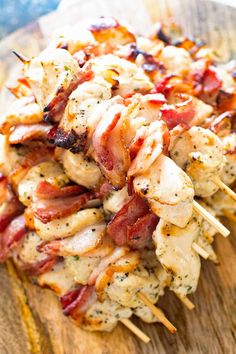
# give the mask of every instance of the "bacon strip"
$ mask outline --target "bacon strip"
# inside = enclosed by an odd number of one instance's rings
[[[96,130],[93,136],[93,145],[96,152],[99,163],[100,163],[109,171],[113,170],[114,164],[113,157],[107,147],[107,142],[112,131],[114,129],[120,118],[120,113],[118,113],[113,116],[111,115],[108,120],[101,120],[101,121]]]
[[[124,144],[122,135],[123,131],[123,127],[120,123],[121,113],[123,106],[118,104],[109,108],[100,121],[93,135],[92,140],[93,145],[95,153],[95,159],[99,164],[105,176],[113,186],[121,188],[125,185],[125,181],[127,169],[128,169],[130,160],[128,150]]]
[[[139,249],[143,248],[147,246],[150,240],[150,238],[154,231],[156,227],[159,220],[159,218],[154,214],[150,212],[142,217],[138,218],[136,222],[132,225],[128,225],[127,229],[128,245],[135,249]]]
[[[42,260],[39,261],[34,263],[25,263],[21,266],[22,270],[26,272],[29,276],[38,276],[51,270],[54,265],[60,260],[60,257],[59,257],[52,255],[48,255],[47,257]]]
[[[206,94],[211,94],[217,91],[222,85],[222,81],[218,78],[217,73],[209,68],[205,71],[203,79],[203,92]]]
[[[156,226],[158,218],[154,217],[149,208],[147,201],[138,195],[134,194],[130,201],[123,206],[115,215],[108,225],[107,230],[108,235],[113,239],[118,246],[128,245],[133,248],[139,248],[147,242]],[[138,233],[139,238],[135,237],[137,235],[137,231],[140,226],[142,231]]]
[[[79,195],[87,190],[82,186],[78,185],[74,185],[62,187],[61,188],[46,181],[41,181],[38,185],[36,190],[35,192],[35,196],[40,199],[49,200],[59,198],[69,197]]]
[[[88,201],[94,199],[95,195],[91,192],[87,192],[78,196],[74,196],[65,198],[61,198],[49,200],[39,200],[35,201],[32,205],[33,212],[35,217],[45,224],[55,219],[63,217],[70,215],[75,212],[79,211]]]
[[[59,90],[57,94],[54,98],[44,109],[44,121],[48,123],[54,123],[59,121],[63,113],[70,95],[78,86],[87,81],[91,80],[94,74],[92,70],[88,69],[86,71],[82,70],[78,73],[77,77],[73,80],[71,82],[68,88],[65,91],[63,88]]]
[[[41,139],[39,140],[46,139],[47,135],[51,128],[51,127],[52,126],[41,123],[37,123],[39,124],[26,125],[26,124],[19,125],[15,127],[14,127],[13,131],[11,131],[9,138],[9,143],[12,144],[16,144],[23,143],[30,140],[36,140]]]
[[[8,257],[10,253],[10,251],[16,247],[22,239],[26,233],[25,220],[23,215],[21,215],[12,220],[11,222],[6,228],[0,237],[0,261],[5,261]]]
[[[6,207],[0,216],[0,232],[3,232],[10,222],[16,217],[21,214],[24,208],[23,206],[16,197],[12,194],[12,195],[8,201],[7,200],[7,205]]]
[[[61,303],[63,311],[63,314],[67,316],[71,316],[72,318],[76,319],[82,314],[86,312],[88,305],[93,293],[94,293],[94,287],[92,286],[84,285],[86,286],[79,287],[69,292],[60,298]]]
[[[232,111],[230,110],[235,111],[236,109],[236,92],[234,92],[230,93],[220,89],[217,95],[216,100],[217,108],[222,112],[226,111],[227,110]]]
[[[179,93],[179,97],[183,99],[183,101],[179,103],[172,105],[174,104],[168,105],[164,105],[161,109],[162,116],[161,117],[166,123],[169,129],[173,129],[176,126],[180,124],[184,124],[191,125],[191,121],[193,120],[195,113],[195,112],[192,101],[192,97],[190,96],[189,95],[185,100],[185,96],[187,96],[188,95],[180,94]]]
[[[97,193],[98,197],[104,198],[111,192],[115,190],[116,190],[115,187],[110,184],[107,180],[105,180],[100,187],[99,191]]]

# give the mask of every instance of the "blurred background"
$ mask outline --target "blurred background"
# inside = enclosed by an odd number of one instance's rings
[[[1,11],[0,22],[0,38],[2,38],[8,34],[29,23],[41,16],[56,9],[61,0],[0,0],[0,7]]]
[[[4,37],[8,34],[29,23],[35,20],[39,17],[57,9],[58,5],[61,9],[74,4],[80,0],[0,0],[0,7],[1,11],[0,22],[0,39]],[[236,6],[236,0],[198,0],[201,1],[214,1],[222,3],[229,5]],[[161,3],[162,0],[155,0]],[[187,0],[190,2],[192,0]],[[86,0],[83,1],[86,2]]]

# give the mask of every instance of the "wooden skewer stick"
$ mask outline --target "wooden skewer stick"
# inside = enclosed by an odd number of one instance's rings
[[[198,203],[194,200],[193,203],[193,207],[197,213],[198,213],[218,231],[222,236],[227,237],[230,233],[230,231],[222,224],[210,213]]]
[[[166,328],[172,333],[176,333],[177,329],[174,326],[166,317],[162,310],[157,307],[152,303],[150,301],[146,296],[146,295],[139,291],[138,296],[143,302],[151,311]]]
[[[196,253],[197,253],[202,257],[205,259],[207,259],[209,256],[209,254],[201,247],[195,242],[193,242],[192,247]]]
[[[120,319],[120,322],[124,325],[131,331],[140,339],[145,343],[148,343],[150,340],[150,338],[136,326],[128,319]]]
[[[19,60],[25,64],[29,63],[30,61],[30,59],[25,56],[24,55],[19,53],[15,51],[12,51],[15,56],[16,54],[16,56]]]
[[[236,201],[236,193],[232,190],[224,183],[221,181],[219,177],[214,177],[213,180],[214,183],[224,192],[230,197],[234,200]]]
[[[192,310],[195,306],[188,298],[187,296],[183,296],[176,293],[175,293],[176,295],[186,307],[190,310]]]

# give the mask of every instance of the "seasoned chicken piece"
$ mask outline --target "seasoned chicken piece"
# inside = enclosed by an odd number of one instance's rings
[[[236,217],[236,204],[234,200],[232,198],[222,191],[219,190],[218,192],[207,198],[205,198],[206,203],[215,211],[216,215],[220,216],[224,215],[227,216],[227,212],[228,212]]]
[[[22,158],[22,157],[19,153],[17,148],[9,145],[7,136],[0,134],[0,172],[4,175],[9,175],[12,170],[16,165]]]
[[[101,243],[105,233],[106,223],[98,223],[93,225],[88,226],[79,231],[74,235],[70,237],[63,239],[58,239],[50,241],[46,241],[41,244],[38,248],[39,251],[51,255],[68,256],[72,255],[73,256],[79,255],[80,256],[85,254],[97,248]]]
[[[28,206],[31,204],[34,192],[35,192],[36,188],[41,181],[47,181],[56,186],[63,186],[69,182],[68,178],[61,168],[60,164],[52,161],[43,162],[31,168],[26,175],[20,182],[18,185],[18,195],[19,199],[24,205]]]
[[[117,302],[106,299],[105,301],[101,302],[97,300],[94,304],[91,305],[83,317],[82,324],[82,328],[91,331],[110,331],[115,328],[119,320],[124,318],[128,318],[132,316],[132,310],[129,308],[121,306]]]
[[[104,237],[100,246],[90,252],[86,253],[85,255],[79,256],[69,256],[65,257],[65,263],[67,270],[73,277],[76,283],[85,285],[87,284],[92,273],[99,265],[102,259],[110,254],[114,251],[114,245],[112,241],[109,237]]]
[[[78,51],[86,49],[87,47],[95,44],[96,42],[94,37],[92,33],[88,30],[84,28],[80,25],[76,25],[72,26],[66,26],[61,28],[55,32],[49,44],[48,48],[64,48],[68,50],[71,55],[72,55]]]
[[[113,17],[101,17],[89,25],[89,29],[92,33],[96,40],[101,44],[113,48],[117,47],[117,46],[135,42],[136,40],[135,36],[128,27],[123,24],[119,22]]]
[[[137,46],[139,50],[149,53],[152,55],[156,56],[164,47],[164,43],[161,41],[156,40],[152,40],[148,38],[142,36],[138,36],[137,39]]]
[[[222,172],[221,177],[222,181],[226,184],[229,185],[233,184],[236,178],[236,136],[235,132],[225,136],[221,139],[223,147],[224,154],[226,158],[226,163]]]
[[[139,137],[144,140],[141,146],[138,150],[137,154],[133,160],[128,171],[128,177],[135,176],[143,175],[150,169],[152,165],[165,150],[166,152],[168,147],[169,141],[169,131],[165,122],[161,120],[156,120],[158,121],[153,122],[147,127],[143,127],[142,132],[137,139],[138,141]],[[132,151],[132,147],[130,150]]]
[[[133,272],[126,273],[120,272],[116,272],[112,277],[105,290],[108,297],[114,301],[116,301],[123,306],[135,308],[138,307],[143,306],[143,303],[136,294],[140,291],[142,291],[152,303],[156,303],[159,296],[159,281],[152,269],[147,269],[140,264]]]
[[[195,97],[192,97],[193,101],[192,100],[195,113],[193,120],[191,123],[193,125],[201,125],[207,118],[211,116],[213,112],[213,108],[211,105],[207,104],[201,100]]]
[[[93,269],[97,267],[100,261],[100,257],[96,257],[76,256],[67,256],[66,258],[65,256],[65,261],[67,272],[73,276],[74,281],[79,284],[86,285],[91,274],[93,270]]]
[[[221,88],[226,91],[230,92],[235,90],[236,86],[235,82],[231,74],[222,66],[223,67],[217,66],[210,66],[210,70],[214,71],[216,73],[217,77],[221,82],[222,84]]]
[[[46,255],[41,253],[37,251],[37,247],[41,242],[41,240],[37,233],[33,231],[29,231],[31,232],[28,232],[23,242],[20,250],[18,254],[20,261],[31,264],[42,260],[45,259]]]
[[[131,93],[135,92],[139,92],[144,93],[148,91],[153,88],[153,85],[149,79],[144,73],[137,65],[126,60],[118,57],[111,54],[107,54],[109,55],[102,56],[89,60],[86,65],[90,66],[91,64],[91,69],[96,73],[94,74],[101,76],[110,83],[112,78],[114,81],[113,88],[116,94],[120,95],[123,97]]]
[[[165,220],[174,224],[180,227],[185,227],[189,220],[192,214],[192,205],[194,194],[193,187],[190,178],[169,158],[163,155],[161,155],[146,172],[139,176],[135,177],[133,183],[135,191],[147,199],[151,208],[154,213]]]
[[[112,277],[105,290],[108,297],[124,306],[131,307],[134,312],[133,313],[147,323],[157,322],[158,320],[152,313],[148,307],[144,305],[137,295],[139,291],[145,294],[152,303],[156,303],[159,297],[164,294],[164,288],[170,284],[170,277],[168,273],[157,264],[156,256],[154,252],[149,252],[149,256],[152,256],[155,261],[155,265],[147,268],[146,262],[142,260],[141,262],[135,270],[131,272],[116,272]]]
[[[69,149],[73,152],[78,152],[86,146],[88,135],[91,136],[92,132],[99,121],[104,113],[114,102],[109,100],[111,97],[111,85],[101,77],[95,77],[95,78],[78,86],[78,87],[70,96],[63,116],[60,122],[58,131],[54,139],[56,145],[64,148]]]
[[[117,190],[112,191],[107,195],[103,201],[103,206],[105,213],[109,216],[111,216],[116,213],[127,203],[130,198],[128,194],[127,187],[128,186],[126,186],[121,189],[116,191]]]
[[[78,184],[83,186],[89,189],[95,189],[98,185],[102,177],[101,171],[95,162],[86,157],[84,153],[82,152],[75,154],[67,150],[62,151],[60,158],[64,168],[67,175],[70,179]]]
[[[158,261],[158,265],[150,268],[154,270],[156,276],[159,281],[159,286],[153,291],[158,291],[159,295],[157,296],[159,297],[164,295],[164,289],[168,286],[170,285],[171,280],[171,276],[162,267],[161,269],[160,265]],[[159,322],[158,318],[155,316],[153,314],[149,308],[143,304],[142,305],[135,308],[134,307],[133,313],[140,318],[145,322],[148,323],[152,323]],[[151,255],[155,257],[153,258],[156,258],[155,252]]]
[[[185,75],[190,69],[192,60],[190,55],[185,49],[176,47],[174,46],[169,45],[165,47],[164,47],[159,56],[159,59],[166,67],[172,74],[181,75]]]
[[[130,104],[128,104],[122,113],[123,119],[123,123],[125,128],[124,133],[124,139],[127,147],[128,146],[132,145],[134,139],[135,140],[142,139],[145,134],[146,128],[148,131],[148,126],[158,120],[159,120],[161,115],[160,110],[161,106],[166,102],[164,95],[160,94],[148,94],[144,95],[136,94],[126,101]]]
[[[225,158],[223,154],[222,144],[219,138],[209,130],[201,127],[192,126],[189,130],[185,131],[177,137],[170,152],[170,156],[177,164],[180,167],[187,173],[192,180],[194,185],[195,195],[202,197],[206,197],[212,195],[218,190],[218,186],[212,181],[213,178],[221,175],[225,164]]]
[[[192,248],[192,243],[199,238],[201,222],[198,221],[198,216],[194,214],[190,221],[188,223],[185,228],[180,228],[161,219],[156,229],[153,234],[153,240],[156,246],[156,256],[166,271],[172,275],[172,281],[170,285],[170,289],[180,295],[185,295],[195,291],[197,286],[200,273],[200,260],[199,256]]]
[[[61,261],[53,266],[51,270],[42,274],[38,276],[37,281],[40,286],[43,287],[49,288],[54,291],[57,295],[61,296],[68,292],[75,284],[73,277],[69,274],[65,266],[65,265],[64,261]]]
[[[212,244],[214,240],[214,236],[217,234],[217,230],[212,226],[204,219],[202,217],[200,233],[198,238],[196,242],[201,247],[209,254],[208,259],[212,261],[217,264],[218,262],[217,256],[211,244]],[[200,203],[204,208],[206,210],[210,213],[215,217],[216,217],[216,213],[214,209],[210,207],[205,203],[201,201],[200,202]],[[200,216],[199,219],[200,221]]]
[[[43,112],[39,105],[35,102],[34,97],[30,96],[26,97],[23,97],[15,101],[10,105],[9,109],[6,114],[1,117],[0,122],[0,133],[7,134],[12,126],[23,124],[29,124],[38,123],[43,120]]]
[[[34,222],[36,230],[41,239],[48,241],[56,239],[70,237],[88,226],[101,222],[104,218],[101,209],[92,208],[90,209],[86,209],[78,211],[78,212],[63,218],[53,220],[45,224],[38,219],[34,217]]]
[[[25,69],[25,76],[29,82],[38,104],[43,109],[49,105],[58,94],[59,92],[66,91],[69,87],[71,83],[75,78],[79,70],[79,67],[77,62],[71,55],[67,50],[61,49],[46,49],[40,53],[40,55],[32,59],[29,64]]]

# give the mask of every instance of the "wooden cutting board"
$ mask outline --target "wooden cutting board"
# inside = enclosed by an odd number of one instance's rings
[[[231,354],[236,353],[236,225],[226,223],[232,230],[231,236],[226,239],[220,236],[216,236],[215,249],[219,257],[220,265],[216,266],[209,262],[203,261],[200,282],[196,293],[190,297],[197,307],[191,313],[183,306],[173,294],[169,292],[161,299],[160,304],[170,319],[179,329],[176,335],[171,334],[159,324],[147,325],[136,319],[134,321],[152,340],[148,345],[143,344],[123,326],[119,325],[112,333],[89,333],[78,328],[62,315],[58,301],[52,293],[29,283],[22,275],[18,274],[11,263],[0,266],[0,354],[145,354],[172,354],[224,353]],[[206,39],[213,45],[225,60],[236,56],[236,9],[227,7],[217,3],[194,0],[145,1],[139,0],[88,0],[77,1],[77,5],[68,8],[62,7],[59,13],[54,13],[42,18],[37,22],[3,40],[0,44],[0,64],[1,68],[0,83],[14,76],[18,69],[11,67],[14,63],[13,58],[10,54],[11,49],[17,49],[26,54],[36,54],[42,46],[45,38],[56,27],[100,15],[111,15],[125,20],[133,25],[140,33],[145,32],[150,28],[151,19],[164,19],[168,14],[172,13],[177,22],[183,26],[186,33],[197,35]],[[6,97],[3,90],[0,101],[1,105],[6,102]]]

